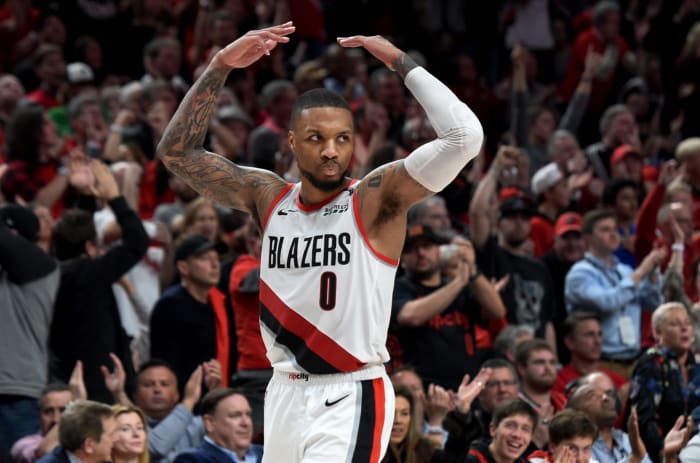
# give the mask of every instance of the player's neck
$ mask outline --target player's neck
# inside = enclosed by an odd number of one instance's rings
[[[302,187],[299,195],[299,199],[303,205],[312,207],[323,203],[333,198],[348,187],[351,181],[349,178],[345,178],[343,184],[332,190],[324,190],[316,187],[307,180],[302,178]]]

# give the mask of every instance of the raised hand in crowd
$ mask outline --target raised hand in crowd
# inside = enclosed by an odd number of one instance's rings
[[[204,383],[208,390],[212,390],[221,387],[223,381],[222,374],[222,368],[220,362],[216,359],[212,359],[202,364],[203,371]]]
[[[428,424],[432,426],[441,426],[445,417],[451,408],[450,403],[451,401],[449,392],[441,386],[436,384],[431,383],[428,387],[427,393],[425,399],[424,409],[427,416]]]
[[[185,385],[182,404],[191,411],[200,399],[202,394],[203,367],[200,364],[193,372]]]
[[[679,416],[671,430],[666,435],[664,439],[664,446],[662,452],[663,461],[666,463],[678,463],[678,453],[686,446],[693,428],[693,422],[692,417],[685,418],[684,416]]]
[[[117,403],[127,405],[132,404],[125,391],[126,375],[123,365],[118,356],[113,353],[109,353],[110,357],[113,363],[114,367],[111,372],[106,366],[102,365],[100,369],[105,381],[105,385],[107,389],[112,395]]]
[[[658,246],[654,248],[642,261],[635,270],[631,276],[632,279],[635,285],[638,285],[643,278],[649,277],[653,283],[654,281],[655,283],[656,271],[665,260],[667,253],[666,248]]]
[[[640,463],[647,454],[647,450],[643,442],[639,429],[638,418],[636,410],[636,407],[632,407],[627,423],[627,429],[631,450],[631,454],[629,459],[629,463]]]
[[[75,365],[74,369],[73,369],[68,383],[72,396],[74,400],[84,400],[88,399],[86,387],[84,382],[83,369],[83,365],[82,361],[78,360]]]
[[[471,382],[469,374],[465,375],[458,389],[455,400],[455,408],[461,413],[468,413],[474,400],[486,386],[491,376],[491,368],[482,368]]]

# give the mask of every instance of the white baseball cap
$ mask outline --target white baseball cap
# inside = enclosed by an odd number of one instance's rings
[[[531,179],[531,189],[534,195],[538,195],[559,183],[564,177],[564,175],[559,168],[557,164],[553,163],[549,163],[537,171]]]

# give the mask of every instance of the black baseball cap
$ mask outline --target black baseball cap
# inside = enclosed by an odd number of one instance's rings
[[[33,242],[37,242],[40,227],[39,220],[34,212],[29,208],[16,204],[6,204],[0,208],[0,218],[8,228],[15,230],[19,235],[28,240]]]
[[[534,215],[534,207],[532,201],[526,197],[514,196],[516,197],[510,197],[502,201],[500,208],[501,217],[518,214],[522,214],[528,216]]]
[[[447,242],[434,232],[430,226],[418,222],[417,224],[409,225],[407,229],[407,233],[404,247],[410,247],[415,242],[419,240],[427,241],[436,244],[443,244]]]
[[[198,234],[193,234],[183,239],[177,247],[175,253],[175,262],[188,259],[189,257],[202,254],[212,249],[215,247],[215,243],[202,235]]]

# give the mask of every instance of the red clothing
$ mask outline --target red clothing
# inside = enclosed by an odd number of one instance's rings
[[[567,400],[566,396],[563,394],[552,390],[550,396],[550,400],[551,404],[554,408],[555,412],[561,411],[565,408]],[[540,405],[538,404],[528,397],[521,391],[519,394],[519,398],[523,400],[532,406],[535,411],[539,414]]]
[[[53,95],[51,95],[41,88],[38,88],[26,95],[26,99],[33,101],[39,104],[46,110],[56,107],[61,105],[61,102]]]
[[[240,288],[243,281],[250,273],[260,267],[259,258],[251,255],[242,255],[237,259],[232,268],[229,284],[229,289],[234,315],[237,339],[238,357],[237,370],[255,370],[271,368],[261,336],[259,318],[259,292],[241,292]]]
[[[667,256],[661,268],[664,272],[672,255],[670,244],[657,236],[657,214],[663,203],[666,189],[664,185],[656,184],[646,196],[640,208],[637,216],[634,249],[635,256],[640,263],[656,244],[666,247]],[[700,238],[694,237],[691,245],[684,248],[683,265],[684,289],[691,301],[697,300],[698,296],[693,279],[693,265],[700,256]],[[655,344],[653,337],[651,325],[651,311],[642,311],[641,326],[641,339],[642,347],[649,347]],[[693,200],[700,202],[699,198]],[[696,222],[698,218],[696,209]],[[698,229],[697,223],[694,229]]]
[[[175,196],[173,192],[169,187],[165,187],[162,191],[160,191],[158,179],[159,175],[159,169],[160,161],[156,159],[149,162],[146,166],[140,185],[140,190],[138,210],[140,218],[145,219],[151,219],[157,206],[162,203],[171,203],[175,202]]]
[[[222,386],[228,387],[230,350],[229,322],[225,304],[225,295],[215,287],[209,289],[208,297],[215,316],[216,350],[216,357],[221,366]]]
[[[534,257],[540,257],[548,253],[552,249],[554,241],[554,223],[548,217],[538,214],[530,218],[531,231],[530,236],[534,244]]]
[[[694,210],[694,230],[700,230],[700,191],[695,188],[692,188],[692,195]]]
[[[579,82],[584,69],[586,55],[589,46],[592,46],[594,51],[601,54],[605,52],[605,45],[595,32],[593,27],[579,34],[571,48],[567,71],[559,87],[559,94],[563,101],[569,102]],[[613,69],[606,80],[597,79],[593,80],[588,109],[592,110],[604,110],[607,98],[614,85],[615,79],[615,70]],[[616,45],[618,52],[618,61],[617,66],[628,50],[628,46],[623,38],[619,36],[616,41]]]
[[[582,376],[582,374],[575,369],[572,364],[568,364],[559,371],[555,382],[552,389],[552,393],[556,392],[559,394],[565,395],[565,388],[568,383]],[[617,389],[628,383],[628,380],[619,374],[603,368],[598,368],[597,371],[604,373],[611,379]]]
[[[35,167],[30,165],[22,160],[9,161],[7,170],[3,176],[1,182],[3,194],[7,200],[12,201],[17,197],[26,202],[30,202],[34,200],[39,191],[52,181],[57,174],[58,170],[58,161],[52,159],[45,163],[42,163]],[[51,207],[52,216],[56,218],[60,216],[64,208],[64,198],[59,198]]]

